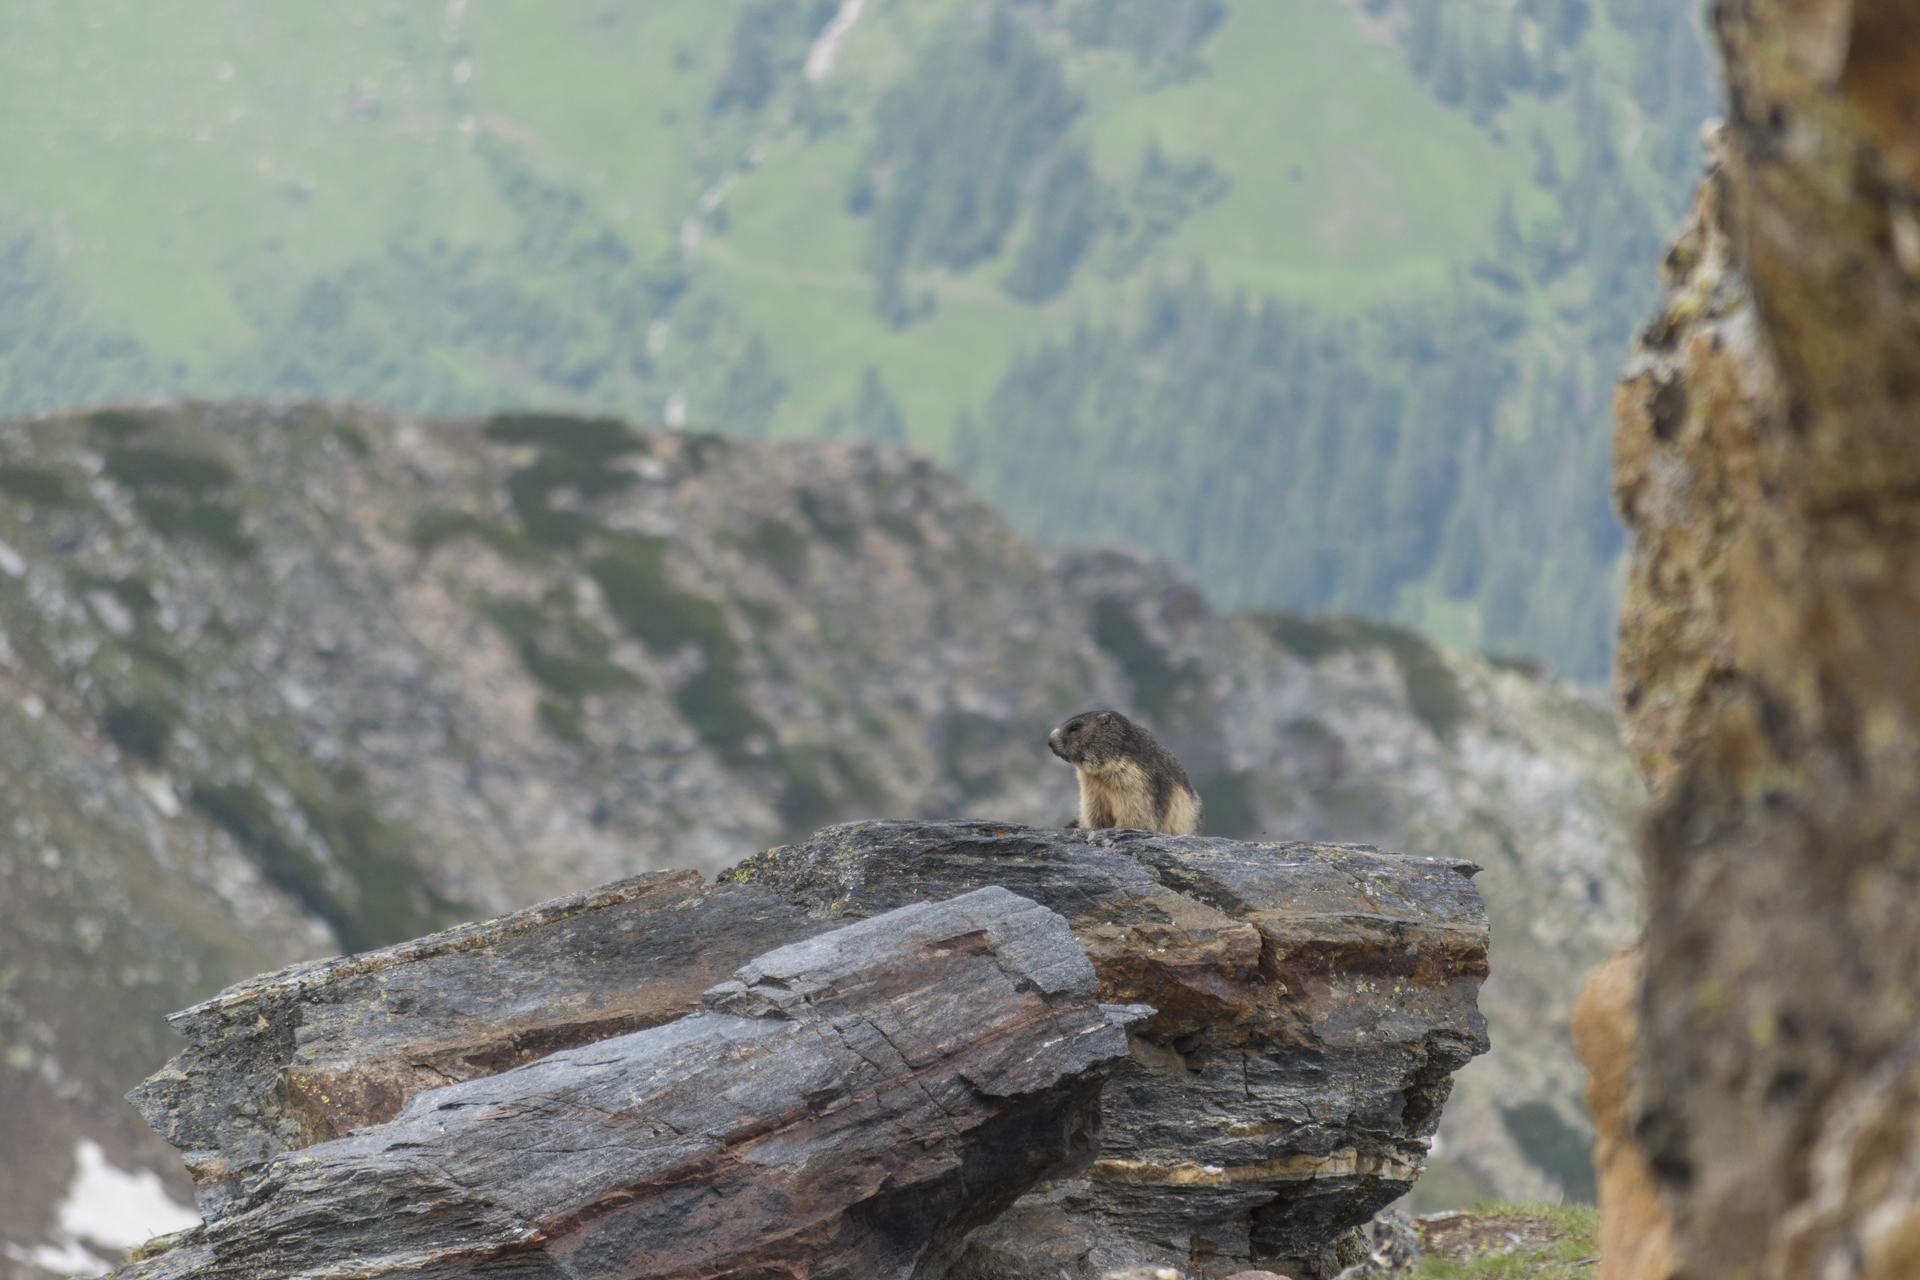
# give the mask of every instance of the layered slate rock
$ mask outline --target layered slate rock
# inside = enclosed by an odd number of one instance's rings
[[[242,983],[168,1019],[190,1047],[128,1096],[155,1130],[184,1152],[203,1217],[217,1220],[240,1196],[242,1179],[282,1152],[304,1148],[395,1117],[408,1100],[423,1091],[492,1075],[561,1050],[677,1020],[699,1009],[702,993],[761,951],[830,928],[764,891],[714,895],[693,871],[641,876],[384,950],[311,962]]]
[[[955,1274],[984,1280],[1051,1280],[1132,1266],[1265,1260],[1294,1275],[1317,1274],[1331,1244],[1412,1187],[1457,1069],[1489,1047],[1475,995],[1487,972],[1488,929],[1470,863],[1381,853],[1367,846],[1244,843],[1121,830],[1057,831],[972,822],[889,822],[831,827],[804,844],[750,858],[725,878],[769,889],[818,913],[864,912],[994,882],[1065,914],[1099,974],[1103,1000],[1146,1002],[1160,1011],[1135,1034],[1132,1057],[1107,1088],[1101,1154],[1084,1176],[1039,1189],[975,1239]]]
[[[678,1019],[699,1009],[700,993],[760,951],[894,909],[998,885],[1066,916],[1108,1002],[1154,1006],[1107,1091],[1099,1158],[1077,1176],[1050,1179],[973,1239],[955,1274],[1001,1277],[1083,1275],[1114,1267],[1259,1258],[1310,1275],[1329,1244],[1411,1186],[1457,1068],[1488,1046],[1475,995],[1487,971],[1487,923],[1470,864],[1334,844],[1257,844],[1119,830],[1052,830],[978,821],[846,823],[750,859],[708,887],[687,873],[640,878],[390,950],[303,966],[245,984],[174,1018],[190,1047],[131,1097],[158,1130],[188,1153],[210,1221],[237,1211],[244,1182],[282,1154],[393,1119],[422,1090],[473,1080],[605,1037]]]
[[[990,1220],[1044,1173],[1084,1162],[1098,1136],[1100,1083],[1127,1051],[1127,1028],[1152,1010],[1096,1005],[1096,976],[1059,915],[995,886],[940,903],[916,903],[768,952],[704,994],[702,1011],[665,1026],[615,1036],[488,1076],[417,1093],[391,1121],[272,1159],[226,1212],[171,1251],[122,1271],[123,1276],[277,1277],[350,1274],[685,1277],[721,1275],[943,1276],[968,1229]]]

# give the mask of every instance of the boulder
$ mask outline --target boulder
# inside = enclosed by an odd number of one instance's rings
[[[1106,1091],[1101,1149],[1087,1169],[1044,1179],[993,1224],[975,1232],[953,1270],[956,1277],[1092,1276],[1127,1267],[1264,1264],[1299,1277],[1317,1274],[1331,1244],[1406,1191],[1418,1175],[1454,1071],[1488,1046],[1475,995],[1487,971],[1487,925],[1470,863],[1328,844],[1257,844],[1119,830],[1057,830],[958,820],[854,822],[751,858],[707,886],[688,873],[646,876],[392,949],[309,964],[246,983],[173,1018],[189,1048],[130,1097],[159,1132],[187,1152],[210,1223],[244,1210],[247,1185],[286,1154],[406,1116],[411,1099],[695,1013],[706,990],[758,953],[888,911],[997,886],[1065,915],[1108,1003],[1153,1006]]]
[[[768,952],[703,994],[703,1010],[673,1023],[559,1051],[512,1069],[415,1094],[392,1120],[270,1159],[228,1210],[160,1256],[122,1269],[123,1277],[265,1277],[403,1273],[420,1277],[500,1272],[559,1277],[827,1276],[897,1278],[944,1275],[967,1230],[992,1219],[1038,1177],[1085,1162],[1098,1135],[1100,1083],[1127,1051],[1127,1027],[1153,1011],[1095,1004],[1096,977],[1059,915],[992,886],[940,903],[916,903]]]

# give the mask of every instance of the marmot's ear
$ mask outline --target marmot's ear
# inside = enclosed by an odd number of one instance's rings
[[[1112,713],[1108,712],[1104,712],[1098,717],[1098,721],[1103,724],[1110,723],[1113,718]]]

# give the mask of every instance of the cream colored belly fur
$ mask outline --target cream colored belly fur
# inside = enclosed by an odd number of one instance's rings
[[[1146,773],[1133,760],[1122,760],[1096,770],[1077,767],[1080,792],[1080,822],[1083,827],[1098,828],[1116,827],[1159,831],[1168,834],[1196,834],[1199,828],[1201,815],[1198,801],[1191,791],[1177,787],[1171,796],[1164,821],[1154,811],[1152,788]]]

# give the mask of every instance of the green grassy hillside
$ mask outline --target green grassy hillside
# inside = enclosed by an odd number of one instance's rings
[[[1652,265],[1697,166],[1697,127],[1712,105],[1709,66],[1685,0],[1024,0],[679,0],[637,4],[352,0],[317,8],[92,0],[17,6],[0,69],[0,411],[145,395],[355,396],[423,410],[574,406],[773,438],[842,433],[905,437],[958,464],[1021,529],[1060,542],[1124,539],[1183,561],[1227,604],[1356,611],[1411,622],[1452,643],[1535,652],[1582,679],[1603,674],[1619,539],[1604,499],[1607,388],[1653,287]]]

